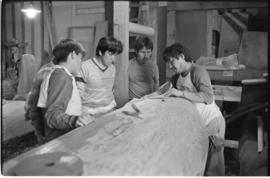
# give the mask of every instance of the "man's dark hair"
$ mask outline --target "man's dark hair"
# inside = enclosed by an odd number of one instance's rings
[[[165,62],[169,62],[170,61],[170,57],[178,58],[182,53],[185,57],[184,60],[188,62],[192,62],[193,60],[193,58],[191,57],[189,49],[182,45],[183,44],[177,43],[175,43],[165,49],[163,53],[163,59]]]
[[[122,43],[118,40],[110,36],[106,37],[104,37],[100,39],[96,48],[96,55],[99,56],[100,56],[99,52],[103,53],[102,54],[102,55],[107,51],[111,52],[112,53],[117,55],[118,54],[122,53],[123,49],[123,47]]]
[[[137,53],[140,49],[141,49],[145,47],[146,49],[150,49],[153,50],[153,43],[150,38],[146,37],[138,37],[135,42],[134,48]]]
[[[56,64],[58,64],[62,62],[66,62],[67,60],[68,55],[74,51],[77,54],[81,53],[84,58],[85,54],[85,51],[82,45],[78,42],[72,39],[65,39],[63,40],[62,40],[54,47],[53,52],[52,51],[54,57],[53,58],[53,62]]]

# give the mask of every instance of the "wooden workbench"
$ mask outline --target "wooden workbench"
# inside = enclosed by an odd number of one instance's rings
[[[83,175],[105,176],[109,175],[120,176],[132,176],[136,175],[143,176],[173,176],[190,176],[203,175],[207,158],[208,146],[208,137],[200,116],[196,109],[191,102],[180,98],[167,98],[163,99],[146,99],[135,104],[141,111],[140,117],[124,115],[123,110],[133,112],[131,104],[134,100],[128,103],[123,107],[97,119],[94,123],[74,130],[60,137],[4,163],[3,168],[4,175],[12,175],[12,169],[19,161],[34,155],[59,151],[74,154],[80,158],[83,162]]]

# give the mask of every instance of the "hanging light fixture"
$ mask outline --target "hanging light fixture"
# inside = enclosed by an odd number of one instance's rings
[[[33,7],[32,2],[28,8],[21,9],[23,10],[20,10],[24,13],[25,13],[26,16],[31,19],[35,18],[37,14],[41,12],[42,11]]]

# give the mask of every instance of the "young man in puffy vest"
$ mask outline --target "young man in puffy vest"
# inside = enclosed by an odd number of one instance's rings
[[[81,44],[74,40],[70,39],[61,40],[54,48],[53,51],[54,60],[53,58],[54,65],[45,78],[42,82],[40,89],[39,98],[37,103],[37,107],[41,108],[42,114],[44,121],[44,134],[47,141],[55,138],[70,131],[75,128],[81,126],[88,124],[88,121],[86,115],[82,115],[82,105],[79,93],[76,84],[75,79],[75,75],[77,75],[81,68],[82,59],[85,54],[84,49]]]

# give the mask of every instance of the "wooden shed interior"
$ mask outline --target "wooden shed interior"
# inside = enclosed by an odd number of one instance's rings
[[[226,139],[237,141],[237,149],[225,148],[226,163],[238,171],[226,170],[226,175],[267,175],[267,166],[250,165],[257,161],[265,163],[267,159],[266,151],[267,128],[265,125],[270,122],[265,121],[268,116],[269,101],[267,84],[268,76],[268,12],[268,3],[263,1],[144,1],[1,1],[1,80],[7,78],[6,63],[11,54],[9,42],[15,39],[25,44],[20,49],[22,54],[34,54],[38,69],[52,58],[52,49],[59,40],[66,38],[73,38],[79,41],[87,51],[86,59],[92,58],[95,54],[95,49],[100,38],[104,36],[111,35],[120,40],[124,46],[123,52],[116,61],[115,96],[118,109],[128,103],[128,65],[129,59],[133,58],[135,53],[134,43],[137,36],[149,36],[153,41],[153,46],[152,60],[158,65],[159,73],[160,86],[170,79],[173,73],[162,59],[163,52],[166,47],[176,42],[180,42],[189,48],[195,61],[201,62],[205,59],[216,59],[236,54],[239,63],[245,66],[245,70],[230,70],[208,69],[210,75],[217,101],[227,122]],[[2,124],[3,131],[2,142],[7,143],[8,140],[16,138],[33,130],[22,122],[17,125],[16,130],[12,130],[11,125],[16,125],[15,121],[11,121],[6,125]],[[20,10],[31,5],[41,10],[35,19],[28,19]],[[248,149],[254,146],[255,151]],[[217,94],[220,90],[223,94]],[[19,109],[22,115],[24,111]],[[6,146],[2,144],[2,149]],[[1,100],[3,94],[1,91]]]

